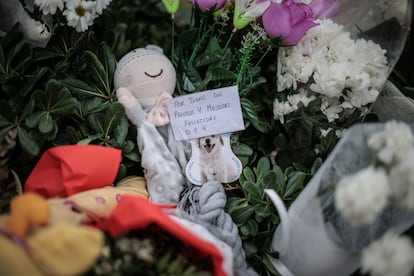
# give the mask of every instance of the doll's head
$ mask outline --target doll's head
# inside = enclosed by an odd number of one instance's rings
[[[139,101],[142,107],[153,106],[158,96],[164,91],[172,95],[175,89],[176,79],[175,69],[169,59],[164,55],[162,50],[160,47],[153,45],[149,45],[145,48],[139,48],[132,51],[123,56],[117,65],[114,80],[116,89],[123,87],[128,88],[131,92]]]

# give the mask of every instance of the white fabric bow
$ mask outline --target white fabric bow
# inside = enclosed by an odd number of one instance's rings
[[[156,126],[162,126],[166,125],[170,122],[168,112],[167,106],[166,104],[168,100],[172,99],[172,96],[168,93],[164,91],[159,96],[156,101],[156,102],[155,106],[151,109],[147,116],[147,120]]]

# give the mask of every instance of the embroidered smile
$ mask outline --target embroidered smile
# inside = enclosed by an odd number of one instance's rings
[[[145,72],[145,75],[152,78],[155,78],[159,76],[163,73],[163,69],[161,69],[159,73],[154,75],[151,74],[147,72]]]

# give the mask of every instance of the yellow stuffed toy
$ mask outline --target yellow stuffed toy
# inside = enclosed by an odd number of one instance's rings
[[[12,199],[10,206],[11,210],[10,214],[0,217],[0,248],[0,275],[32,275],[57,275],[61,276],[70,275],[78,275],[87,271],[95,262],[102,250],[104,243],[104,237],[102,232],[87,226],[76,225],[65,222],[61,222],[56,224],[48,224],[50,209],[47,200],[36,194],[32,193],[28,193],[19,195]]]

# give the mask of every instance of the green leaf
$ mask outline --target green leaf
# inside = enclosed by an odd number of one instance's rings
[[[193,46],[194,42],[196,39],[198,31],[197,29],[192,29],[179,35],[178,38],[177,45],[178,47],[187,48],[191,46]]]
[[[126,116],[122,116],[119,121],[114,130],[114,135],[116,140],[118,144],[122,145],[124,142],[128,134],[129,124],[129,122]]]
[[[249,157],[249,156],[253,155],[253,151],[252,147],[251,147],[246,144],[240,143],[236,143],[238,144],[232,145],[232,149],[235,154],[240,157],[241,156],[245,156]]]
[[[256,182],[254,174],[252,170],[250,169],[252,168],[247,167],[243,169],[243,175],[246,181]]]
[[[106,43],[101,43],[99,48],[98,55],[99,58],[103,65],[105,73],[106,81],[109,87],[113,86],[112,85],[113,80],[113,76],[115,72],[117,63],[116,59],[113,53]]]
[[[64,115],[71,114],[75,107],[77,103],[76,99],[71,96],[71,94],[67,88],[62,86],[58,81],[52,79],[47,83],[45,91],[38,90],[33,93],[32,98],[36,104],[41,110],[49,112],[56,115]]]
[[[256,169],[255,167],[255,172],[257,179],[258,182],[264,179],[265,176],[269,173],[270,169],[270,162],[268,158],[266,157],[262,157],[258,162]]]
[[[256,221],[252,219],[249,219],[248,221],[239,228],[241,233],[246,236],[256,236],[258,232],[259,227]]]
[[[201,88],[203,87],[202,79],[199,74],[197,70],[194,67],[190,66],[186,66],[184,72],[183,71],[184,85],[184,89],[190,92],[192,92],[202,90]]]
[[[121,103],[117,102],[113,102],[109,107],[106,113],[105,114],[105,132],[106,134],[110,134],[119,124],[122,118],[124,118],[125,110]]]
[[[246,202],[246,199],[245,198],[235,197],[230,197],[227,199],[226,208],[229,209],[233,208],[243,203],[244,202]]]
[[[85,51],[85,57],[88,63],[88,70],[95,84],[96,85],[102,89],[102,90],[107,91],[109,90],[109,84],[107,81],[107,73],[104,66],[99,59],[93,52],[89,51]]]
[[[138,163],[140,160],[140,156],[138,150],[139,149],[135,150],[134,150],[127,153],[125,153],[124,151],[123,156],[126,158],[134,162]]]
[[[122,145],[122,151],[125,153],[129,153],[134,150],[136,150],[135,145],[135,143],[129,140],[125,141]]]
[[[242,108],[244,116],[247,117],[256,129],[263,133],[268,133],[269,129],[263,121],[259,118],[255,107],[253,103],[249,100],[245,98],[241,98],[240,101]]]
[[[258,216],[265,218],[271,215],[272,209],[269,205],[266,205],[263,204],[256,206],[255,210],[255,214]]]
[[[32,114],[25,119],[25,123],[27,127],[31,128],[35,128],[39,123],[43,116],[44,111],[39,111]]]
[[[22,90],[22,95],[24,96],[26,95],[33,90],[34,85],[45,75],[49,68],[43,67],[30,74],[26,74],[25,77],[26,80],[25,85]]]
[[[268,256],[267,255],[263,255],[262,263],[264,264],[267,270],[268,271],[273,275],[280,275],[280,274],[275,268],[271,262]]]
[[[295,172],[293,173],[292,173],[290,178],[289,178],[286,186],[286,190],[283,196],[283,198],[286,198],[292,196],[294,193],[302,188],[303,188],[303,184],[306,178],[306,174],[302,172]]]
[[[9,103],[7,100],[0,100],[0,113],[3,117],[4,120],[1,120],[4,122],[2,123],[7,122],[11,123],[15,121],[17,116],[14,112]],[[3,124],[0,125],[1,127]]]
[[[210,81],[233,81],[237,80],[237,75],[231,71],[222,67],[210,66],[207,71],[206,74],[206,79]]]
[[[87,119],[90,125],[94,131],[101,134],[105,134],[104,125],[103,126],[105,119],[105,115],[101,113],[94,113],[87,117]]]
[[[99,97],[94,97],[92,98],[84,99],[80,101],[77,101],[77,105],[75,111],[78,116],[82,118],[87,116],[93,113],[96,113],[105,110],[109,107],[110,104],[111,103]]]
[[[55,123],[51,117],[49,112],[42,112],[42,115],[39,122],[38,128],[41,133],[45,134],[50,132],[53,130]]]
[[[35,107],[35,103],[33,99],[30,99],[24,108],[21,114],[20,115],[20,120],[22,120],[26,118],[32,114],[33,112]]]
[[[248,205],[240,205],[230,209],[229,212],[233,219],[236,224],[244,224],[254,212],[255,209],[254,206]]]
[[[78,79],[72,79],[67,79],[61,82],[69,88],[71,92],[79,94],[79,96],[84,98],[89,97],[100,97],[106,99],[106,94],[101,91],[97,89],[92,87],[88,84]]]
[[[282,170],[279,166],[274,166],[272,170],[274,172],[275,178],[275,182],[272,188],[275,189],[277,193],[282,194],[284,193],[286,185],[285,175]],[[269,187],[267,188],[271,188],[272,187]]]
[[[22,150],[32,156],[36,156],[40,153],[40,148],[38,144],[32,136],[24,129],[20,127],[19,126],[17,137]]]
[[[320,158],[320,157],[316,159],[312,165],[311,170],[311,174],[314,175],[316,175],[314,174],[318,171],[322,164],[323,163],[322,158]]]
[[[247,194],[247,196],[252,202],[257,203],[261,201],[261,195],[263,194],[262,190],[258,187],[256,183],[249,181],[245,181],[244,183],[243,181],[242,187],[243,191]]]
[[[263,188],[272,188],[277,185],[276,174],[274,171],[270,171],[264,176],[263,181]]]

